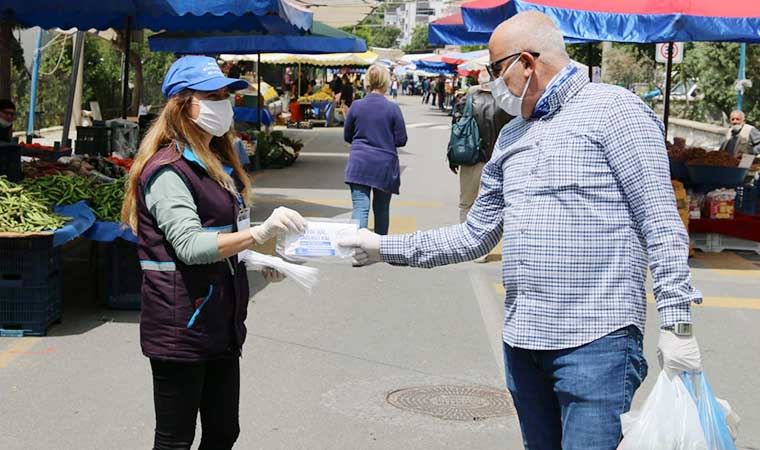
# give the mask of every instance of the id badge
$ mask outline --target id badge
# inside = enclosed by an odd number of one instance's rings
[[[237,218],[237,231],[241,231],[246,230],[250,227],[251,222],[250,217],[250,208],[242,208],[239,212]]]

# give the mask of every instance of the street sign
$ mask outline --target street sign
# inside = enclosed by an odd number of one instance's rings
[[[656,45],[656,51],[655,56],[656,62],[663,63],[667,63],[668,55],[668,43],[660,43]],[[673,64],[678,64],[683,61],[684,43],[680,42],[673,42]]]

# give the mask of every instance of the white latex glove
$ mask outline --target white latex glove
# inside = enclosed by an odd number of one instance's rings
[[[336,243],[340,246],[354,249],[353,266],[364,266],[379,262],[382,262],[380,251],[381,236],[366,229],[360,229],[354,237],[339,238]]]
[[[302,233],[306,227],[306,221],[298,212],[284,207],[278,207],[273,212],[266,220],[263,224],[249,228],[251,234],[255,241],[261,244],[288,231]]]
[[[265,280],[270,283],[278,283],[284,280],[287,276],[273,268],[264,267],[261,272]]]
[[[664,370],[672,377],[682,372],[700,372],[702,368],[700,351],[698,346],[698,342],[694,336],[684,337],[676,335],[673,331],[660,329],[660,333],[657,350],[658,359],[661,367]]]

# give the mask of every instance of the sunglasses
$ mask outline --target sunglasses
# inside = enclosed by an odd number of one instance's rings
[[[539,58],[540,54],[539,52],[525,51],[521,51],[507,56],[498,60],[488,64],[486,68],[489,74],[494,79],[500,76],[503,64],[506,61],[516,56],[519,56],[523,53],[527,53],[531,55],[535,58]]]

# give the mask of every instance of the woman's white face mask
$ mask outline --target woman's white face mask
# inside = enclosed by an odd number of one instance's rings
[[[532,78],[532,73],[526,82],[521,94],[519,97],[512,94],[505,82],[504,78],[511,69],[520,60],[519,56],[504,72],[504,73],[491,83],[491,87],[492,93],[500,108],[504,110],[508,114],[516,117],[522,115],[522,108],[523,100],[529,85]]]
[[[233,123],[233,117],[234,115],[232,105],[229,99],[217,100],[195,100],[194,98],[193,102],[199,104],[199,112],[198,117],[192,120],[201,128],[210,134],[217,137],[223,136],[231,127]]]

